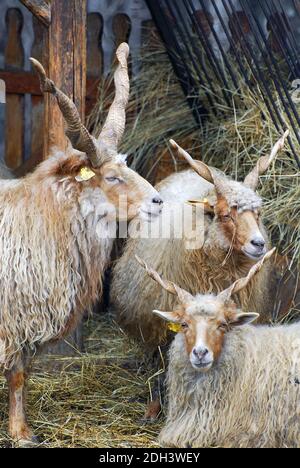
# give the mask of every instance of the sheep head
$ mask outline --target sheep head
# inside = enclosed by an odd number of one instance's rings
[[[251,268],[247,276],[236,281],[228,288],[217,295],[209,294],[192,296],[189,292],[183,290],[173,283],[162,279],[158,273],[150,268],[140,259],[136,257],[139,263],[143,266],[150,277],[156,281],[166,290],[170,293],[178,296],[178,304],[173,311],[169,312],[155,310],[152,312],[173,325],[170,328],[184,335],[185,345],[186,349],[191,365],[196,369],[203,372],[208,371],[218,359],[222,351],[225,335],[234,327],[240,326],[251,323],[260,316],[256,313],[245,313],[240,310],[231,298],[233,294],[238,292],[247,286],[255,274],[262,268],[264,264],[273,254],[276,249],[272,249],[264,255],[262,259]]]
[[[222,247],[229,251],[233,250],[244,255],[251,260],[256,262],[261,259],[266,252],[267,237],[261,219],[261,209],[262,203],[261,199],[255,191],[259,178],[268,168],[280,150],[284,147],[285,141],[288,136],[289,132],[287,131],[274,146],[271,152],[270,156],[261,157],[255,167],[245,179],[243,183],[238,182],[228,179],[224,174],[200,161],[195,160],[173,140],[170,141],[171,146],[180,156],[184,157],[193,169],[203,178],[214,186],[214,194],[209,196],[204,200],[199,201],[195,200],[189,202],[193,204],[201,203],[207,216],[208,221],[211,225],[211,230],[214,229],[219,235],[215,236],[222,240]]]
[[[74,177],[78,183],[83,183],[85,187],[99,187],[105,194],[109,202],[114,205],[118,219],[130,220],[140,213],[144,213],[143,217],[149,220],[160,214],[162,201],[157,192],[149,183],[126,165],[126,156],[118,154],[118,147],[125,129],[126,116],[125,112],[129,97],[129,81],[127,63],[129,48],[126,43],[121,43],[116,52],[118,63],[114,76],[115,88],[115,96],[108,113],[106,120],[98,138],[93,137],[81,121],[78,111],[72,100],[56,87],[53,81],[48,78],[42,65],[36,59],[30,59],[39,76],[41,88],[44,93],[54,94],[67,126],[66,133],[75,151],[67,163],[63,164],[62,175]],[[82,152],[86,157],[82,159]]]

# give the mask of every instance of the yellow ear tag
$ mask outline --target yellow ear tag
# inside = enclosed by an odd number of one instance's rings
[[[201,204],[207,204],[208,202],[209,201],[205,198],[202,200],[189,200],[185,203],[192,205]]]
[[[78,182],[87,181],[96,175],[90,168],[86,167],[82,167],[79,173],[75,178]]]
[[[181,324],[171,322],[167,324],[167,328],[171,331],[175,333],[178,333],[183,330],[182,329]]]

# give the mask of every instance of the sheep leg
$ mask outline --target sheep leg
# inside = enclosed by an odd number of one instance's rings
[[[6,372],[6,377],[9,388],[9,434],[18,444],[23,446],[36,443],[37,441],[28,425],[25,412],[26,392],[27,366],[25,366],[25,360],[23,356],[20,356],[16,363],[12,368],[12,369]]]

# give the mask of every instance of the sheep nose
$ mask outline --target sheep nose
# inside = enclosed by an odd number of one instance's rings
[[[195,348],[193,349],[193,353],[199,360],[200,358],[200,360],[204,358],[208,353],[209,352],[207,348]]]
[[[156,204],[161,205],[163,204],[163,200],[158,196],[157,196],[152,199],[152,203]]]
[[[251,240],[251,244],[255,247],[261,249],[261,250],[265,247],[265,243],[264,239],[260,238],[255,238]]]

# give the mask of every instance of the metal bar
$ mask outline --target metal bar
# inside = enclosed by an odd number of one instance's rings
[[[227,93],[223,87],[222,84],[228,88],[228,83],[222,79],[224,75],[223,74],[218,62],[212,49],[207,39],[203,30],[202,26],[196,21],[194,16],[190,14],[186,0],[183,0],[185,8],[186,8],[187,12],[190,16],[192,21],[196,28],[202,45],[206,53],[208,59],[216,78],[220,83],[222,87],[222,93],[226,101],[228,106],[231,106],[231,103]],[[211,83],[211,77],[208,76],[207,78]],[[217,98],[218,94],[214,91]]]
[[[281,89],[273,72],[272,68],[268,62],[264,48],[261,45],[256,33],[254,33],[254,37],[262,55],[266,58],[266,63],[270,73],[271,73],[276,89],[280,96],[290,121],[298,141],[300,142],[300,138],[289,110],[284,100]],[[278,110],[276,105],[273,101],[273,98],[262,74],[260,73],[262,82],[272,104],[277,116],[283,127],[284,127],[283,120]],[[249,10],[250,12],[249,18],[252,24],[253,33],[255,30],[255,26],[253,22],[257,20],[252,13],[250,8],[248,4],[248,0],[240,0],[241,5],[244,5],[245,11]],[[292,142],[291,138],[289,136],[288,140],[294,155],[296,162],[300,168],[300,161]],[[259,65],[256,60],[255,54],[251,53],[251,48],[249,48],[253,60],[257,69],[259,70]],[[235,12],[231,0],[228,0],[232,10],[234,14]],[[266,40],[259,24],[257,24],[264,40]],[[290,100],[290,96],[288,92],[288,97]],[[247,6],[245,9],[245,7],[245,1]],[[267,49],[267,53],[269,53]]]
[[[191,80],[188,74],[188,70],[185,66],[182,58],[181,51],[177,44],[172,28],[165,27],[164,21],[162,0],[146,0],[149,9],[154,19],[155,18],[157,27],[167,47],[167,52],[173,65],[175,71],[193,114],[195,120],[200,127],[202,125],[201,118],[208,114],[207,113],[206,109],[196,100],[190,96],[191,85],[190,84]],[[181,61],[179,63],[178,57],[181,57]]]
[[[292,74],[295,75],[295,69],[297,69],[297,64],[294,60],[293,53],[290,49],[283,37],[283,35],[278,35],[276,31],[274,31],[273,22],[271,22],[270,25],[272,33],[276,34],[276,38],[281,50],[288,65]],[[274,19],[279,29],[283,29],[287,36],[288,32],[286,28],[284,23],[278,20],[277,12],[280,14],[275,6],[273,4],[274,10],[272,11],[268,2],[267,3],[268,9],[271,16],[275,13]],[[263,3],[259,0],[259,4],[262,11],[266,18],[268,18],[267,12]],[[290,65],[290,59],[292,61],[294,69]],[[289,52],[289,57],[286,51],[287,49]]]
[[[259,24],[256,17],[251,12],[249,5],[249,0],[240,0],[242,4],[246,4],[250,12],[250,18],[251,22],[255,22],[257,26],[264,43],[266,47],[265,49],[261,46],[258,39],[258,43],[260,50],[265,58],[266,64],[271,75],[277,91],[282,102],[286,113],[288,117],[293,128],[295,134],[300,145],[300,135],[299,135],[289,108],[286,103],[282,90],[283,90],[296,120],[299,127],[300,127],[300,118],[297,111],[295,106],[292,100],[289,92],[286,87],[279,68],[277,63],[272,54],[268,49],[267,45],[267,41]],[[272,64],[275,70],[275,74],[273,71]],[[268,62],[270,57],[271,62],[272,63]]]
[[[186,7],[187,11],[190,11],[187,9],[190,7],[192,9],[193,15],[189,14],[198,32],[199,36],[201,36],[205,45],[205,48],[206,52],[209,51],[210,63],[211,63],[215,73],[216,77],[219,82],[221,78],[223,82],[223,84],[226,86],[227,90],[229,86],[224,74],[221,68],[217,58],[208,40],[205,36],[205,31],[204,33],[202,26],[195,19],[195,9],[193,5],[190,1],[191,0],[188,1],[189,6],[188,8],[187,1],[183,0]]]
[[[265,103],[278,132],[280,132],[280,128],[276,119],[277,117],[283,129],[284,123],[282,119],[276,107],[272,110],[273,101],[272,96],[267,85],[266,84],[263,75],[260,70],[260,69],[256,64],[257,72],[254,68],[252,62],[253,55],[250,48],[249,51],[245,46],[244,41],[241,41],[241,46],[250,69],[257,83],[259,83],[260,79],[265,89],[266,94],[262,93]],[[230,17],[231,13],[227,5],[224,0],[221,0],[228,17]],[[239,32],[241,35],[242,31],[238,23],[234,25],[235,29],[239,28]],[[250,53],[250,58],[248,57]],[[276,115],[275,118],[274,111]]]
[[[202,77],[201,69],[199,67],[196,63],[192,53],[189,47],[189,42],[186,42],[186,40],[185,35],[183,30],[179,24],[179,20],[177,25],[180,36],[186,51],[197,74],[201,81],[201,84],[203,87],[205,89],[205,83]],[[214,103],[210,94],[205,90],[206,98],[209,100],[210,104],[213,108],[214,110]],[[168,0],[165,0],[165,2],[170,11],[170,12],[175,19],[176,19],[176,15],[172,9]],[[198,86],[196,84],[193,91],[197,93],[197,90]],[[178,10],[177,13],[178,15]]]
[[[240,26],[238,21],[234,22],[234,27],[239,30],[239,34],[240,34],[242,38],[241,45],[250,68],[258,84],[261,82],[265,90],[266,95],[262,93],[263,97],[276,129],[279,133],[281,131],[285,128],[285,124],[273,100],[273,97],[261,71],[259,64],[255,55],[250,47],[246,48],[244,42],[245,40],[244,33]],[[289,143],[295,158],[300,168],[300,162],[298,158],[297,154],[290,137],[288,137]],[[231,13],[225,0],[221,0],[224,6],[226,12],[229,18]],[[230,1],[232,13],[235,13],[235,10]],[[281,130],[278,124],[277,118],[281,126]],[[252,61],[255,65],[256,71],[253,66]],[[250,59],[248,58],[250,53]]]
[[[291,24],[289,18],[284,9],[282,5],[282,1],[280,0],[279,1],[279,5],[281,9],[283,17],[284,23],[285,23],[288,34],[293,39],[289,39],[291,45],[294,50],[295,56],[298,57],[300,52],[300,49],[297,41]],[[274,8],[277,8],[274,3],[273,0],[272,0],[272,4]]]
[[[228,30],[228,29],[225,24],[221,14],[218,7],[215,2],[215,0],[211,0],[211,2],[215,10],[221,25],[223,29],[230,44],[230,46],[235,55],[239,68],[246,81],[247,85],[251,88],[251,83],[249,80],[247,72],[240,58],[240,55]]]
[[[201,77],[202,75],[201,70],[195,60],[191,51],[189,47],[189,45],[193,45],[194,41],[192,39],[189,35],[186,24],[181,17],[181,21],[183,25],[184,28],[184,32],[180,25],[179,27],[179,21],[177,26],[183,42],[185,48],[193,66],[195,71],[196,71],[198,76]],[[176,14],[174,14],[174,12],[171,7],[168,0],[166,0],[166,4],[174,17],[179,16],[180,18],[180,13],[177,8],[176,3],[175,1],[174,6],[176,10]],[[209,100],[210,104],[214,107],[214,103],[210,94],[205,91],[206,95]],[[211,84],[211,80],[209,78],[208,74],[205,73],[206,69],[203,72],[208,80]],[[188,42],[185,41],[185,36],[187,36]],[[202,83],[204,83],[203,79],[201,78]]]
[[[209,16],[206,6],[203,1],[204,0],[199,0],[200,3],[207,20],[213,35],[219,48],[223,58],[225,64],[230,74],[235,87],[238,88],[238,84],[234,75],[232,72],[229,62],[228,62],[226,54],[224,50],[216,32],[215,31],[214,26]]]

